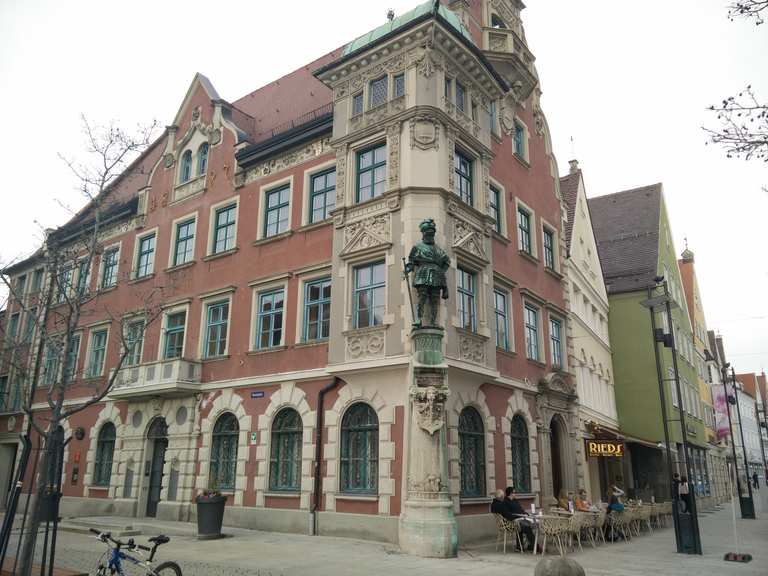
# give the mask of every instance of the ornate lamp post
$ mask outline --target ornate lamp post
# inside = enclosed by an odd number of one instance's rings
[[[739,422],[740,436],[743,450],[747,490],[748,496],[742,496],[741,481],[738,469],[736,450],[730,413],[730,407],[728,407],[728,416],[733,454],[734,464],[734,471],[739,498],[741,514],[743,519],[756,519],[752,487],[749,477],[749,470],[747,454],[743,431],[740,409],[738,399],[735,371],[731,365],[731,378],[733,395],[729,395],[727,387],[728,375],[727,371],[730,364],[726,363],[723,368],[723,385],[725,389],[727,403],[736,405]]]

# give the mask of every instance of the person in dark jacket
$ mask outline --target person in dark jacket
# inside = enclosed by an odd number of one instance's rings
[[[528,514],[517,499],[513,486],[508,486],[505,491],[505,505],[510,515],[516,518],[520,527],[521,532],[527,541],[527,549],[533,550],[535,539],[531,520],[527,518]]]

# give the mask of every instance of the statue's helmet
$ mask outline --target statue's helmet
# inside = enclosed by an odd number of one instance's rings
[[[430,218],[431,219],[426,219],[421,222],[419,226],[420,231],[423,233],[427,231],[428,230],[436,231],[436,228],[434,220]]]

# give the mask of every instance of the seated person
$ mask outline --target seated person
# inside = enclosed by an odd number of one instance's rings
[[[575,501],[575,509],[578,511],[583,511],[585,512],[593,510],[593,507],[591,503],[588,499],[585,489],[581,489]]]
[[[557,504],[558,508],[562,509],[562,510],[570,512],[570,503],[567,491],[564,488],[560,490],[559,495],[557,500]]]
[[[607,509],[607,511],[609,514],[613,512],[620,512],[624,511],[624,505],[620,501],[617,495],[616,495],[609,491],[609,503]]]
[[[515,516],[518,520],[521,532],[527,541],[527,550],[533,550],[535,539],[531,520],[527,518],[528,514],[517,499],[513,486],[510,486],[505,489],[506,505],[510,513]]]

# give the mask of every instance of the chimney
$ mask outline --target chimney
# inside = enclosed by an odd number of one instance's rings
[[[578,160],[574,159],[569,161],[570,169],[570,174],[574,174],[579,171],[579,167]]]

